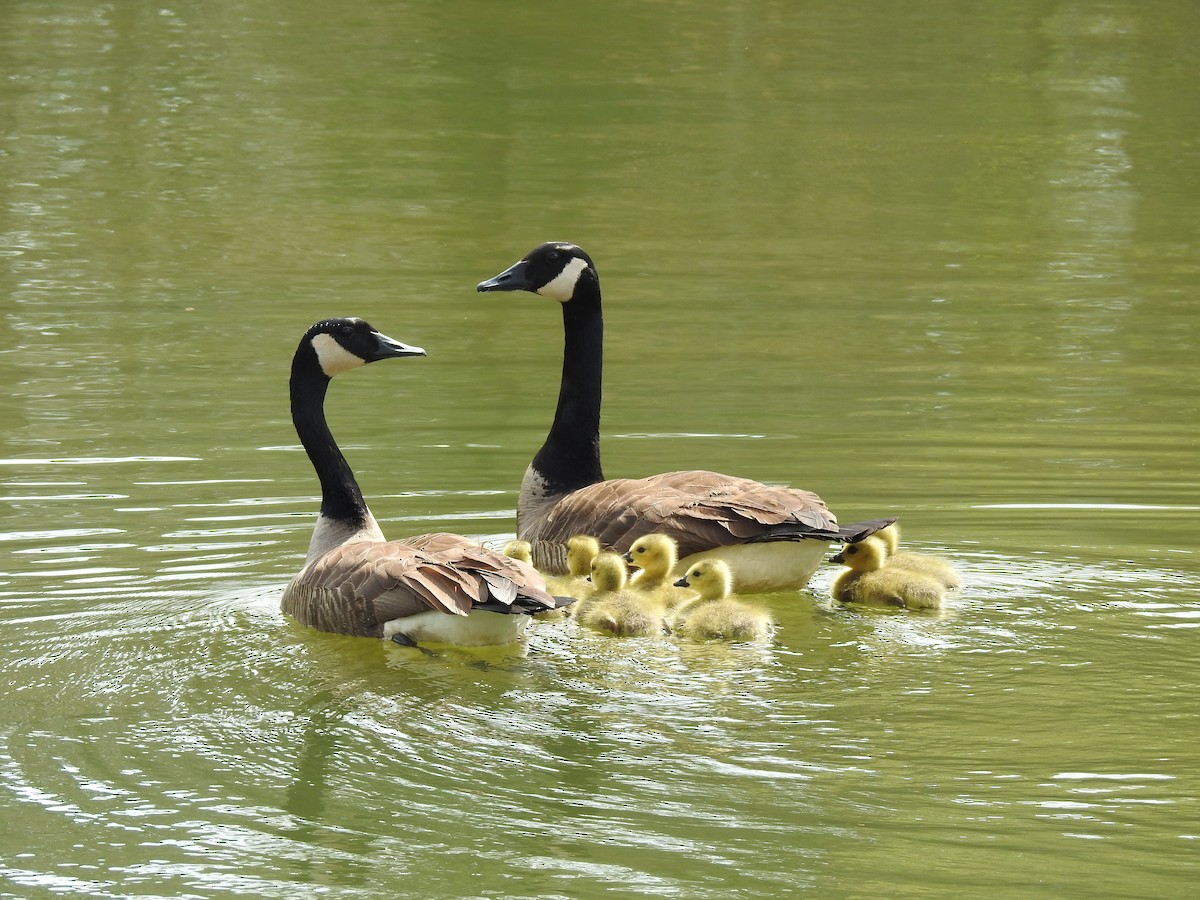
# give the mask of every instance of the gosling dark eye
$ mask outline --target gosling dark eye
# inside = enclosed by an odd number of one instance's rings
[[[845,552],[851,555],[855,554],[859,551],[856,547],[852,546],[847,548]]]

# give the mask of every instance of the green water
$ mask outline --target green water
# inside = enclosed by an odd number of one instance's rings
[[[1196,710],[1200,600],[1198,124],[1199,8],[1194,2],[836,3],[260,3],[118,4],[9,0],[0,11],[0,309],[3,313],[0,479],[0,896],[377,897],[1186,896],[1200,875],[1200,730]],[[543,239],[575,240],[597,259],[608,311],[603,449],[610,478],[699,466],[816,489],[843,520],[898,514],[913,547],[951,555],[967,581],[943,615],[872,614],[832,604],[826,567],[804,593],[768,597],[781,628],[768,648],[614,640],[538,622],[526,647],[428,656],[391,645],[306,631],[277,613],[279,591],[304,555],[318,490],[287,417],[286,366],[304,328],[325,315],[359,315],[430,356],[368,368],[333,384],[330,419],[387,534],[447,529],[494,542],[512,534],[516,486],[552,415],[562,348],[557,305],[532,295],[475,295],[474,287]]]

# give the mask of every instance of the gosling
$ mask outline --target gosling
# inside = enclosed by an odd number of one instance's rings
[[[698,597],[681,603],[668,617],[669,629],[678,636],[699,640],[757,641],[769,639],[774,625],[771,615],[762,609],[731,597],[732,574],[729,565],[722,559],[703,559],[692,565],[686,574],[675,582],[675,586],[691,588],[698,592]]]
[[[627,588],[625,561],[616,553],[600,553],[592,562],[590,573],[595,592],[576,603],[574,617],[578,623],[593,630],[619,637],[636,637],[661,635],[666,628],[661,608],[651,600]]]
[[[625,560],[638,569],[628,583],[632,589],[660,603],[668,610],[696,597],[696,592],[677,586],[673,572],[678,562],[678,548],[674,539],[664,534],[650,534],[637,539],[625,555]]]
[[[533,565],[532,560],[532,545],[527,541],[515,539],[505,543],[502,551],[505,556]]]
[[[589,578],[592,562],[600,552],[600,544],[596,538],[584,535],[576,535],[568,539],[566,551],[568,574],[564,575],[547,577],[547,591],[555,596],[572,596],[578,600],[590,595],[595,589]]]
[[[842,602],[890,605],[911,609],[939,609],[942,605],[945,589],[939,580],[923,573],[892,566],[887,561],[887,545],[884,540],[871,536],[856,544],[847,544],[831,561],[848,566],[835,580],[832,586],[833,597]]]
[[[961,579],[954,567],[949,561],[936,556],[907,552],[898,552],[900,537],[899,525],[895,523],[877,532],[872,536],[882,540],[887,548],[887,566],[896,567],[930,576],[936,579],[947,589],[954,589],[961,586]]]

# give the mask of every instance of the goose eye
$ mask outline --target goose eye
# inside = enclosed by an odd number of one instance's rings
[[[344,336],[350,336],[353,332],[353,328],[348,324],[342,324],[339,328],[339,333]]]
[[[560,257],[559,252],[555,251],[550,251],[546,257],[547,261],[551,263],[555,263],[559,261]]]

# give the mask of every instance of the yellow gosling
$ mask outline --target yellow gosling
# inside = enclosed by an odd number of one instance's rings
[[[890,525],[876,532],[873,536],[881,540],[886,545],[886,554],[889,558],[897,552],[900,536],[899,524],[895,522]]]
[[[576,535],[568,539],[567,546],[567,559],[568,573],[564,575],[547,577],[547,591],[553,595],[560,596],[571,596],[581,600],[595,590],[589,578],[593,561],[600,552],[600,544],[596,538],[584,535]]]
[[[673,538],[662,534],[649,534],[636,539],[624,558],[637,569],[630,581],[630,588],[661,603],[669,610],[688,600],[696,598],[696,592],[676,585],[674,573],[677,563],[677,544]]]
[[[531,545],[528,541],[520,540],[509,540],[504,546],[502,551],[504,555],[510,558],[516,559],[526,563],[532,566],[532,549]]]
[[[900,533],[898,524],[893,523],[872,536],[882,539],[888,548],[887,565],[926,575],[935,578],[947,589],[954,589],[961,586],[961,579],[954,567],[949,561],[937,556],[899,551]]]
[[[661,608],[643,596],[626,588],[626,563],[619,555],[612,553],[601,553],[592,561],[591,576],[595,591],[575,604],[574,618],[580,624],[591,629],[614,636],[625,637],[661,635],[666,630]]]
[[[941,607],[945,589],[940,581],[926,574],[892,566],[886,561],[887,543],[872,536],[856,544],[847,544],[831,561],[848,566],[835,580],[832,587],[833,596],[841,602],[893,605],[911,609],[937,609]]]
[[[700,640],[720,640],[741,641],[766,640],[771,636],[773,625],[772,616],[761,608],[731,597],[732,574],[729,565],[721,559],[703,559],[691,566],[686,574],[676,582],[676,586],[693,588],[699,595],[695,598],[682,603],[668,616],[668,624],[672,632],[682,637]]]

